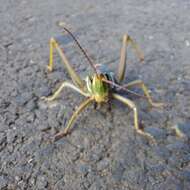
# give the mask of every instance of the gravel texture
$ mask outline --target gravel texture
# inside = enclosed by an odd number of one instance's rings
[[[189,60],[190,50],[190,2],[186,0],[155,0],[122,0],[118,1],[108,0],[101,1],[71,0],[29,0],[8,0],[1,1],[0,12],[0,126],[0,189],[34,189],[41,190],[45,189],[66,190],[153,190],[190,190],[190,64]],[[140,118],[146,130],[156,138],[156,144],[152,144],[149,140],[135,133],[133,123],[133,115],[128,108],[113,101],[112,110],[109,114],[106,107],[94,110],[92,105],[82,113],[75,124],[72,134],[54,143],[49,143],[49,137],[64,128],[67,121],[83,97],[67,88],[62,94],[61,98],[51,103],[47,104],[39,99],[42,96],[50,95],[62,81],[71,79],[57,56],[54,72],[48,73],[46,69],[49,51],[48,42],[51,36],[61,35],[62,30],[55,24],[59,21],[63,21],[69,26],[96,63],[105,63],[114,71],[117,69],[122,36],[126,32],[131,35],[142,48],[145,55],[144,64],[140,64],[129,47],[127,71],[125,82],[135,79],[141,79],[148,85],[155,100],[159,100],[168,104],[164,109],[149,109],[145,100],[132,97],[138,106]],[[83,76],[92,71],[73,43],[66,43],[64,47],[70,61],[78,73]]]

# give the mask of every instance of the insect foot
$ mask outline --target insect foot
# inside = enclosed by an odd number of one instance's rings
[[[53,100],[53,97],[51,96],[45,97],[47,96],[44,96],[40,97],[41,100],[46,101],[48,102]]]
[[[58,133],[54,136],[53,141],[55,142],[64,137],[72,133],[68,132],[60,132]]]

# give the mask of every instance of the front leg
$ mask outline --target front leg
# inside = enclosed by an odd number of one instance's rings
[[[88,105],[94,101],[94,99],[90,97],[91,98],[86,99],[81,103],[77,109],[73,114],[68,123],[66,127],[63,131],[61,131],[54,136],[54,141],[56,141],[63,137],[67,135],[70,131],[69,131],[75,119],[76,119],[80,112],[82,112]]]
[[[155,141],[152,135],[144,131],[144,130],[139,127],[138,117],[138,113],[137,108],[134,102],[128,99],[121,96],[121,95],[115,93],[114,92],[112,97],[120,101],[132,109],[134,114],[134,124],[136,131],[140,134],[149,138],[154,142],[155,142]]]

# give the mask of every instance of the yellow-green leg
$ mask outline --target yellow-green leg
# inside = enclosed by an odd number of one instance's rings
[[[135,128],[138,133],[147,137],[151,138],[152,141],[155,141],[153,137],[153,136],[148,133],[147,133],[141,129],[139,127],[138,117],[138,113],[137,108],[133,101],[130,100],[126,98],[121,96],[121,95],[115,93],[114,92],[112,96],[114,96],[112,97],[120,101],[132,109],[134,113],[134,124]]]
[[[82,89],[84,86],[84,82],[77,74],[71,66],[68,60],[63,51],[63,49],[61,49],[57,41],[53,38],[51,38],[50,41],[50,46],[49,59],[48,70],[51,71],[53,70],[53,55],[54,49],[56,49],[62,60],[67,70],[68,71],[73,82],[75,84]]]
[[[122,44],[122,46],[120,54],[120,61],[118,71],[118,76],[117,76],[119,84],[122,80],[123,81],[125,73],[126,67],[127,51],[127,47],[130,43],[131,44],[133,49],[134,49],[137,56],[141,61],[144,60],[144,55],[134,40],[127,34],[126,33],[123,37]]]
[[[71,88],[76,91],[80,93],[80,94],[86,96],[84,97],[88,97],[89,95],[89,94],[83,91],[79,88],[72,84],[68,82],[63,82],[60,86],[53,94],[53,95],[46,97],[44,96],[40,98],[46,101],[52,101],[59,96],[59,95],[63,89],[63,88],[67,87]]]
[[[54,141],[56,141],[65,136],[68,134],[71,127],[75,119],[76,119],[80,112],[82,112],[84,109],[85,108],[92,102],[94,101],[91,97],[87,99],[86,99],[81,103],[77,109],[73,114],[68,123],[65,129],[62,131],[56,134],[54,138]]]
[[[128,88],[136,86],[140,87],[143,91],[145,95],[147,98],[147,99],[151,106],[156,107],[162,107],[165,105],[162,103],[158,103],[153,101],[148,91],[148,89],[145,85],[143,81],[139,80],[134,80],[136,81],[133,81],[123,86],[127,88]]]

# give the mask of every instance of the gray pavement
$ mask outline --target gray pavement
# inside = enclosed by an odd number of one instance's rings
[[[154,0],[124,0],[116,1],[106,0],[102,1],[68,0],[33,0],[29,1],[23,0],[1,0],[0,13],[0,162],[0,189],[12,189],[87,190],[186,190],[190,189],[190,60],[190,2],[186,0]],[[69,26],[96,63],[106,63],[111,70],[116,71],[118,66],[122,35],[126,33],[130,34],[143,49],[145,56],[144,64],[140,64],[129,47],[127,71],[125,82],[135,79],[141,79],[148,85],[155,100],[167,102],[168,106],[163,109],[149,109],[145,100],[131,97],[138,106],[140,119],[146,130],[156,138],[156,144],[152,144],[149,140],[135,133],[133,122],[133,113],[126,107],[113,100],[112,113],[108,113],[106,107],[96,110],[91,106],[83,112],[75,123],[72,134],[54,143],[49,143],[49,137],[64,128],[73,111],[83,99],[79,94],[68,89],[63,92],[61,97],[49,105],[39,99],[39,97],[50,94],[65,80],[70,80],[69,76],[57,56],[54,72],[48,73],[46,69],[49,53],[48,40],[53,36],[61,35],[62,29],[55,24],[59,21],[63,21]],[[91,72],[90,66],[72,43],[66,43],[64,47],[70,61],[78,73],[83,76]]]

